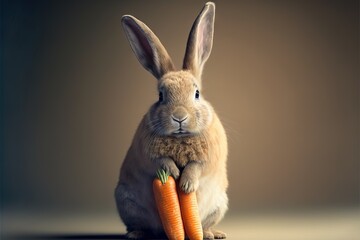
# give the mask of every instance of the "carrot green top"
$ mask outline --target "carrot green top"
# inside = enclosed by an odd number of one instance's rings
[[[157,172],[157,176],[159,180],[160,180],[162,184],[165,184],[168,180],[168,178],[170,175],[168,172],[161,168],[162,169],[158,169]]]

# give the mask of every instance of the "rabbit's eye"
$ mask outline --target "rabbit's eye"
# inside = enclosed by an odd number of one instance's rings
[[[198,90],[196,90],[195,95],[195,99],[199,99],[200,94]]]
[[[159,102],[162,102],[163,100],[163,93],[161,92],[159,92]]]

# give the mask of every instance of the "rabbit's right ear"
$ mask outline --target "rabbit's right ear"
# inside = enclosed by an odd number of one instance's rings
[[[157,37],[145,24],[134,17],[129,15],[124,15],[122,18],[122,25],[124,29],[133,51],[141,64],[142,64],[144,68],[151,72],[158,80],[166,73],[175,70],[174,66],[166,50]]]

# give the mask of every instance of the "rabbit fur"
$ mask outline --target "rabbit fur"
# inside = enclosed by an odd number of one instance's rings
[[[127,228],[127,237],[136,239],[151,236],[157,236],[163,234],[163,230],[154,199],[152,188],[152,182],[156,175],[156,170],[161,167],[170,173],[178,182],[181,189],[186,192],[196,192],[200,217],[204,232],[204,238],[226,238],[225,233],[213,230],[213,226],[217,224],[223,217],[227,209],[228,201],[226,192],[228,185],[226,165],[228,151],[225,131],[217,115],[211,105],[203,98],[201,90],[201,75],[204,65],[210,54],[212,46],[215,14],[215,4],[207,3],[198,16],[194,23],[189,36],[182,70],[177,71],[164,47],[156,36],[146,25],[131,15],[123,15],[122,22],[126,35],[135,54],[141,64],[157,78],[159,101],[152,105],[141,121],[121,167],[119,179],[115,191],[116,204],[120,216]]]

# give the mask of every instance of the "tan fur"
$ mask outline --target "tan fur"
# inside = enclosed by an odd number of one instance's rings
[[[152,190],[152,183],[157,169],[166,168],[175,178],[179,177],[179,188],[186,192],[196,191],[200,217],[205,231],[214,237],[212,227],[222,219],[227,209],[228,200],[226,192],[228,185],[226,165],[228,151],[225,131],[217,115],[211,105],[205,100],[201,91],[201,82],[200,75],[202,68],[210,53],[212,41],[197,42],[205,36],[212,38],[215,4],[207,3],[195,22],[188,41],[189,46],[184,60],[192,63],[184,63],[184,66],[191,66],[191,68],[178,71],[169,70],[167,66],[163,68],[157,59],[168,59],[166,63],[168,67],[170,59],[160,42],[146,25],[130,16],[124,18],[125,30],[130,32],[130,41],[135,53],[143,65],[158,78],[158,89],[163,98],[152,105],[141,121],[122,165],[120,172],[119,181],[115,191],[116,203],[121,217],[127,227],[129,237],[144,236],[144,232],[154,234],[162,233],[162,225],[156,207]],[[200,50],[205,53],[203,59],[191,59],[197,56],[193,51]],[[155,53],[149,55],[146,41],[150,42],[151,50]],[[138,35],[131,35],[134,31],[138,31]],[[200,28],[196,25],[203,24]],[[195,94],[200,94],[198,99]],[[199,33],[205,35],[199,37]],[[136,37],[141,38],[139,42]]]
[[[189,161],[194,160],[205,160],[208,152],[207,141],[199,136],[192,136],[190,137],[184,137],[180,138],[176,137],[154,137],[150,145],[150,149],[152,149],[150,155],[150,159],[155,159],[164,157],[168,157],[174,160],[177,165],[183,168]]]

